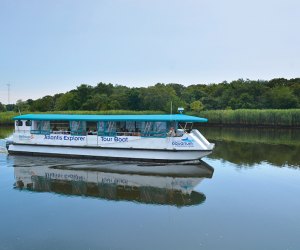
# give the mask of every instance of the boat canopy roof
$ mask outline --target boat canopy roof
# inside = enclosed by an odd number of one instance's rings
[[[154,121],[152,122],[159,121],[167,121],[190,122],[205,122],[209,121],[205,118],[203,118],[181,114],[151,115],[83,115],[61,114],[27,114],[23,115],[17,116],[12,119],[17,120],[43,120],[49,121],[53,120],[76,121]]]

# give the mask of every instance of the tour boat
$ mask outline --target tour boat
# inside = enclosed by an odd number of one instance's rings
[[[12,154],[49,155],[56,156],[79,157],[106,158],[157,161],[184,161],[197,160],[211,153],[214,147],[214,143],[209,143],[203,135],[196,129],[191,128],[194,122],[207,122],[207,119],[183,114],[155,115],[83,115],[61,114],[27,114],[14,117],[15,123],[15,130],[13,136],[13,143],[9,145],[8,152]]]

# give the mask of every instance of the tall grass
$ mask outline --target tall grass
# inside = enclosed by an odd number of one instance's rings
[[[44,113],[55,114],[89,114],[108,115],[138,115],[155,114],[164,114],[164,112],[160,111],[153,111],[149,110],[143,111],[123,110],[107,110],[103,111],[54,111],[46,112]],[[42,112],[38,112],[36,113],[40,113]]]
[[[218,110],[202,111],[198,113],[191,113],[191,114],[207,118],[209,120],[208,124],[226,126],[260,126],[281,127],[279,126],[288,127],[300,127],[300,109],[275,110],[269,109],[267,110],[241,109],[239,110]],[[98,114],[111,115],[134,114],[140,115],[147,114],[162,114],[165,112],[157,111],[140,111],[118,110],[109,110],[105,111],[57,111],[45,112],[51,114],[51,113],[62,114]],[[12,118],[19,114],[15,112],[0,112],[0,124],[13,124]]]
[[[0,112],[0,125],[8,125],[13,124],[13,120],[12,119],[13,117],[18,115],[18,113],[14,112]]]
[[[263,110],[242,109],[238,110],[218,110],[202,111],[194,115],[196,115],[208,118],[209,124],[218,125],[229,125],[252,126],[265,126],[278,127],[282,126],[291,127],[300,127],[300,109],[295,109],[277,110],[273,109]]]

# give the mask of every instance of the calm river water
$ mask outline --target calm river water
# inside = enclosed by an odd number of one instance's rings
[[[202,132],[210,140],[216,143],[216,148],[213,153],[198,164],[148,164],[129,162],[117,162],[39,157],[9,156],[0,152],[0,249],[119,249],[265,249],[300,249],[300,130],[238,129],[202,128]],[[4,138],[11,133],[11,128],[0,128],[0,137]]]

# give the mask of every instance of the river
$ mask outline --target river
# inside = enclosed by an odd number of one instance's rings
[[[217,128],[205,128],[199,129],[208,139],[216,144],[214,152],[198,164],[157,164],[92,160],[80,160],[48,157],[10,156],[0,152],[0,249],[117,249],[273,249],[300,249],[300,212],[300,130]],[[0,128],[0,137],[4,138],[12,133],[12,128]]]

